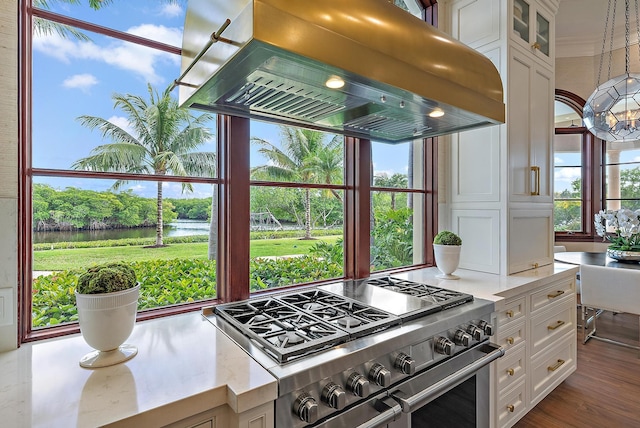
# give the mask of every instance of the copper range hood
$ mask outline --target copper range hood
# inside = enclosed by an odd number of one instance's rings
[[[445,134],[504,122],[505,111],[501,78],[489,59],[386,0],[189,0],[185,24],[182,51],[182,74],[178,80],[180,105],[192,108],[298,126],[378,141],[393,143]],[[342,88],[331,88],[326,85],[332,81]]]

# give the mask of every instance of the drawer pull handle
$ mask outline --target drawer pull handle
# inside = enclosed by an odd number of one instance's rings
[[[512,345],[514,342],[514,338],[512,337],[508,337],[506,340],[509,345]]]
[[[552,299],[557,297],[565,293],[565,291],[563,290],[559,290],[552,294],[548,294],[547,297],[550,299]]]
[[[554,330],[565,324],[565,322],[561,320],[558,320],[555,324],[547,327],[549,331],[550,330]]]
[[[559,359],[558,359],[556,364],[552,366],[548,366],[548,371],[554,371],[556,370],[565,363],[565,360]]]
[[[507,368],[507,373],[509,376],[513,376],[515,372],[513,368],[509,368],[508,370]]]
[[[507,317],[512,318],[514,316],[514,312],[513,310],[510,310],[506,311],[506,313]]]
[[[507,410],[512,413],[513,413],[515,409],[514,405],[510,404],[511,405],[507,405]]]

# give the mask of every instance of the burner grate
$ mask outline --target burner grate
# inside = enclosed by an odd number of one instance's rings
[[[352,338],[359,337],[400,323],[400,319],[389,313],[333,293],[315,289],[308,291],[280,296],[279,299],[314,316],[318,317],[335,326],[348,332]]]
[[[216,314],[223,318],[249,337],[277,361],[283,363],[303,355],[337,345],[350,339],[348,334],[322,319],[310,315],[286,304],[276,299],[271,298],[245,301],[216,306],[215,310]]]

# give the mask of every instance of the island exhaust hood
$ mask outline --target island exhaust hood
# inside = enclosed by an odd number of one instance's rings
[[[501,78],[489,59],[386,0],[190,0],[185,22],[182,51],[182,74],[178,79],[180,105],[214,112],[315,129],[345,135],[392,143],[446,134],[504,122],[505,111]]]

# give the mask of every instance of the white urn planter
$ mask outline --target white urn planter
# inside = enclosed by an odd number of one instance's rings
[[[443,273],[435,276],[438,278],[452,280],[456,280],[460,278],[452,273],[458,268],[460,257],[461,245],[447,245],[433,244],[435,260],[437,268]]]
[[[129,360],[137,354],[137,347],[123,343],[130,336],[135,324],[140,285],[125,290],[108,293],[92,294],[81,294],[76,291],[75,295],[81,333],[88,345],[95,349],[80,359],[80,366],[88,368],[96,368],[114,365]]]

